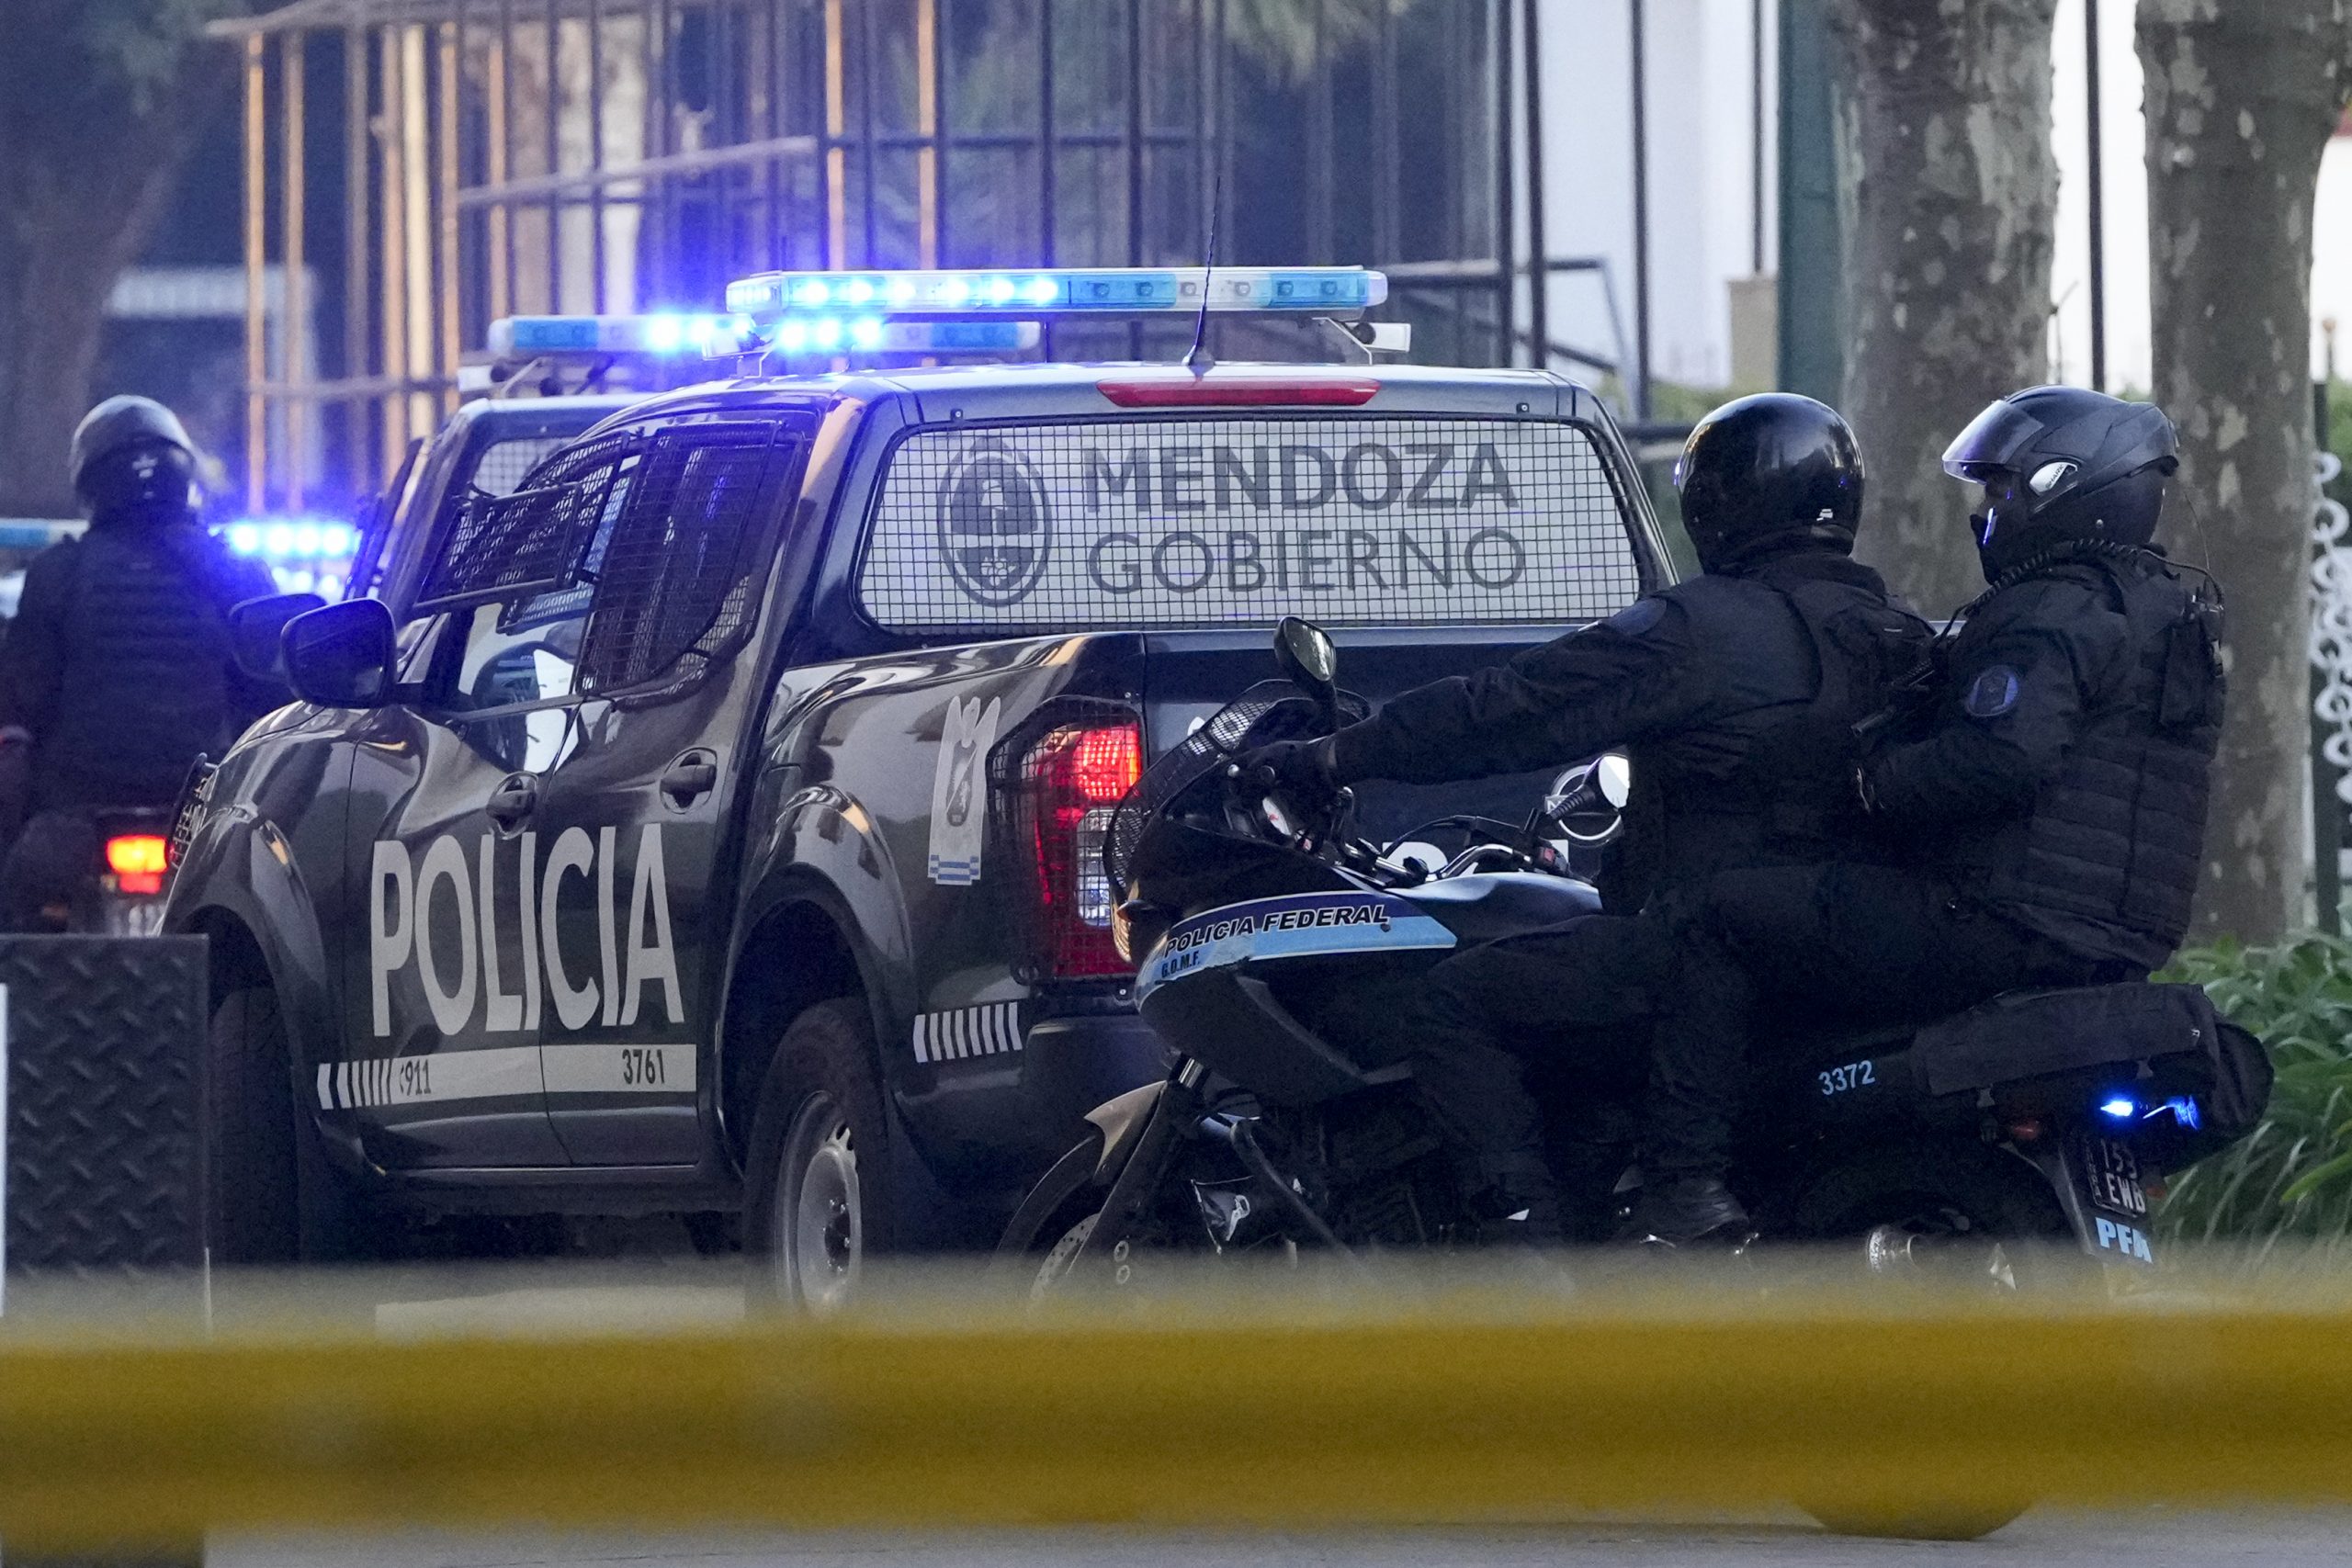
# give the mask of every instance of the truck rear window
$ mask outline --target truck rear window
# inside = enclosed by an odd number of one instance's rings
[[[1103,420],[914,432],[898,446],[882,484],[859,581],[864,608],[879,626],[906,631],[1255,624],[1292,612],[1331,625],[1555,624],[1607,617],[1642,592],[1626,507],[1589,434],[1577,425],[1551,422],[1420,417]]]

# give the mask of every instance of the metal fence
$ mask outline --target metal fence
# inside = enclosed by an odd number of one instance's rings
[[[254,281],[249,300],[246,485],[249,506],[297,508],[364,491],[457,404],[458,372],[501,314],[715,307],[728,277],[769,267],[1197,264],[1216,209],[1219,258],[1235,264],[1364,261],[1391,272],[1396,306],[1435,355],[1474,365],[1513,358],[1513,199],[1541,106],[1513,96],[1514,53],[1538,6],[1508,0],[300,0],[218,29],[243,49],[247,275],[319,292],[271,316]]]

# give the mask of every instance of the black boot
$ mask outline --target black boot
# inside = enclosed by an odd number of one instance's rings
[[[1754,1232],[1744,1206],[1720,1178],[1686,1176],[1646,1188],[1616,1240],[1622,1243],[1684,1248],[1736,1247],[1751,1238]]]
[[[1508,1154],[1487,1156],[1477,1163],[1485,1190],[1480,1206],[1487,1217],[1480,1229],[1486,1239],[1527,1247],[1555,1247],[1565,1240],[1558,1189],[1541,1153],[1517,1151]]]

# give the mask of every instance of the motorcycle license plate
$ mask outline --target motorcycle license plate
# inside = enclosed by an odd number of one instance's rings
[[[2065,1156],[2066,1173],[2082,1207],[2091,1249],[2099,1259],[2153,1265],[2146,1187],[2155,1173],[2144,1169],[2136,1153],[2126,1144],[2092,1134],[2076,1134],[2066,1140]]]

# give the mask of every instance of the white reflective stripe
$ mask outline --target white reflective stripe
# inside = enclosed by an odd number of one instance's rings
[[[332,1064],[321,1064],[317,1070],[317,1089],[321,1109],[325,1110],[334,1109],[331,1093]]]
[[[1018,1052],[1023,1049],[1018,1002],[992,1002],[972,1007],[917,1014],[910,1035],[915,1059],[921,1063],[934,1063]]]
[[[697,1085],[697,1050],[692,1043],[576,1043],[547,1045],[540,1056],[546,1089],[549,1095],[620,1093],[692,1095]]]
[[[537,1047],[518,1046],[348,1062],[320,1069],[320,1086],[323,1107],[353,1110],[491,1099],[536,1098],[542,1090]]]

